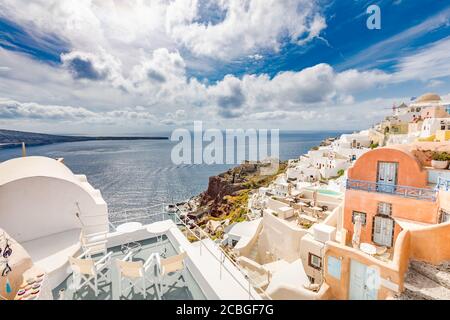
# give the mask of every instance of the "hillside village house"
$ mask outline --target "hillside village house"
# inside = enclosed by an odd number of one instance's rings
[[[431,106],[427,107],[422,110],[421,117],[422,119],[437,118],[445,118],[450,117],[450,115],[448,112],[448,107],[444,105],[437,105],[435,106]],[[439,97],[439,103],[442,103]]]
[[[450,151],[450,143],[418,143],[405,146],[392,146],[373,150],[363,155],[348,172],[347,190],[345,196],[342,233],[347,235],[338,241],[328,241],[323,260],[325,282],[334,297],[338,299],[387,299],[404,290],[404,277],[411,259],[420,260],[434,265],[450,259],[450,223],[442,223],[449,212],[450,197],[448,186],[450,175],[449,170],[439,170],[429,167],[428,152],[422,150]]]
[[[403,146],[389,146],[391,147],[377,149],[363,155],[348,172],[347,188],[345,200],[344,215],[344,226],[349,232],[349,237],[352,236],[354,220],[357,214],[362,217],[361,241],[392,248],[396,237],[400,231],[402,221],[413,223],[423,223],[427,224],[438,223],[438,203],[434,195],[433,185],[429,178],[428,170],[434,170],[425,168],[416,156]]]
[[[424,119],[420,135],[420,138],[433,141],[436,140],[441,141],[445,141],[449,139],[450,133],[450,117],[446,118],[430,118]]]
[[[439,95],[431,93],[427,93],[416,99],[408,106],[405,104],[394,108],[394,115],[386,118],[378,127],[378,131],[388,134],[386,135],[385,145],[408,144],[418,140],[423,141],[447,141],[450,136],[450,131],[447,130],[447,119],[450,119],[449,108],[450,102],[443,101]]]
[[[350,167],[352,162],[369,150],[368,148],[373,142],[370,137],[369,131],[365,130],[357,133],[347,134],[343,134],[340,138],[335,140],[329,146],[321,146],[315,149],[309,150],[307,154],[303,155],[296,161],[290,161],[286,172],[288,180],[296,180],[299,182],[314,182],[322,179],[329,179],[336,178],[341,170],[345,170]]]

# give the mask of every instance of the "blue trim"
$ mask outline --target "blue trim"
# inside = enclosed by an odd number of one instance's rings
[[[346,184],[346,188],[352,190],[359,190],[371,192],[390,194],[407,198],[411,198],[419,200],[436,201],[436,189],[419,188],[407,186],[395,185],[383,183],[373,182],[358,180],[347,179]]]

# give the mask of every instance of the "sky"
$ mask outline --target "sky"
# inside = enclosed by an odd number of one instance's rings
[[[428,92],[435,92],[450,100],[450,2],[442,0],[383,0],[379,1],[343,0],[134,0],[127,1],[111,0],[0,0],[0,128],[6,129],[64,134],[128,135],[170,132],[176,128],[191,128],[194,121],[203,121],[204,128],[257,128],[291,130],[357,130],[369,127],[391,112],[391,107]],[[370,15],[366,10],[371,4],[380,7],[381,29],[368,29],[366,22]]]

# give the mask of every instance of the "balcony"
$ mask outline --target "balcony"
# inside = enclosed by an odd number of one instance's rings
[[[394,185],[382,183],[372,182],[359,180],[355,180],[347,179],[346,184],[346,188],[350,190],[360,190],[370,192],[383,193],[390,194],[407,198],[418,199],[416,200],[436,201],[436,190],[432,189],[424,188],[419,188],[407,186]]]
[[[446,191],[450,191],[450,180],[446,178],[442,177],[438,177],[435,189],[437,191],[441,190]]]

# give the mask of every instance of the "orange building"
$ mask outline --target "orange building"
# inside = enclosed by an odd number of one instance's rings
[[[389,299],[405,291],[405,275],[413,259],[435,265],[450,260],[450,170],[433,169],[430,165],[430,156],[433,151],[442,152],[450,152],[450,143],[421,142],[409,145],[393,146],[375,149],[361,156],[349,170],[342,220],[342,229],[339,233],[344,235],[335,241],[328,241],[323,259],[326,293],[336,299]],[[359,244],[355,246],[352,242],[355,231],[359,236]],[[353,223],[358,219],[358,227]],[[362,218],[355,219],[356,215]],[[376,250],[371,252],[370,247]]]
[[[397,236],[401,230],[401,225],[411,223],[433,224],[438,223],[439,215],[439,205],[434,186],[429,180],[428,171],[414,154],[402,146],[397,146],[372,150],[360,157],[348,172],[348,177],[344,211],[344,227],[348,232],[347,240],[351,241],[354,227],[353,223],[356,215],[361,215],[362,223],[360,241],[390,248],[394,246]]]

